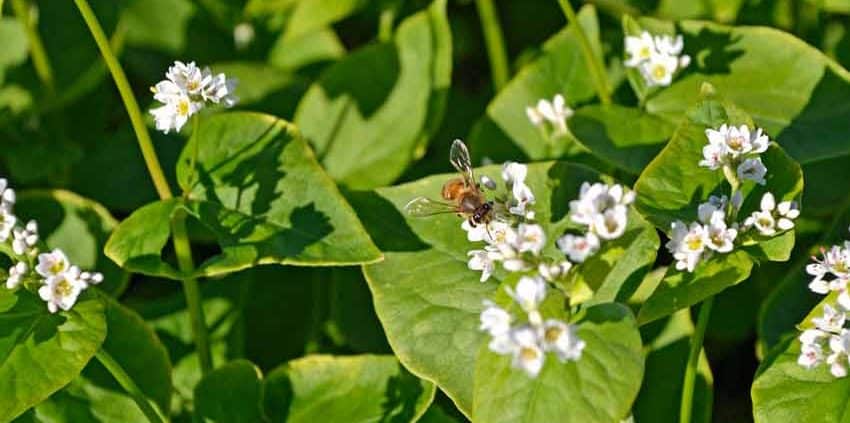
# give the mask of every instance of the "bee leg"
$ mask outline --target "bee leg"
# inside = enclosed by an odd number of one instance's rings
[[[471,227],[476,227],[477,225],[471,216],[469,219],[468,217],[468,221]]]

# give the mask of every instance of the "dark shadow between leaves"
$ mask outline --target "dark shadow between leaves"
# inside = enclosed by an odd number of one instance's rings
[[[415,412],[416,400],[424,391],[419,379],[408,372],[399,364],[399,373],[388,380],[384,394],[384,400],[381,405],[383,413],[379,422],[384,423],[403,423],[412,421]]]
[[[552,184],[552,188],[550,197],[551,211],[550,222],[557,222],[563,219],[569,212],[569,202],[579,197],[581,186],[581,182],[586,181],[590,183],[598,181],[600,176],[597,172],[588,167],[564,162],[556,162],[548,169],[547,176]]]
[[[273,423],[282,423],[287,421],[294,396],[293,384],[286,367],[284,366],[273,371],[266,379],[264,386],[263,398],[265,413]]]
[[[374,191],[353,191],[342,189],[343,194],[347,201],[351,204],[366,230],[377,247],[382,251],[421,251],[426,249],[430,246],[422,241],[409,226],[402,215],[391,202],[384,198]]]
[[[695,35],[683,31],[680,25],[677,25],[677,32],[683,35],[686,51],[691,53],[694,46],[698,46],[699,51],[692,53],[693,63],[683,71],[683,76],[692,73],[698,73],[704,75],[727,74],[731,72],[730,64],[743,55],[745,51],[739,47],[732,47],[740,40],[741,36],[733,37],[730,32],[712,30],[709,26],[704,27]]]
[[[334,99],[344,96],[350,98],[356,105],[364,119],[368,119],[384,104],[391,94],[398,80],[401,71],[400,60],[394,43],[385,43],[368,46],[349,55],[344,61],[333,67],[317,82],[329,99]]]

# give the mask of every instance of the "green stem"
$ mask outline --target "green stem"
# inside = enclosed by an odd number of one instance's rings
[[[118,89],[130,119],[149,173],[159,196],[162,200],[171,199],[173,195],[159,161],[139,107],[123,69],[112,51],[108,40],[94,13],[86,0],[74,0],[98,47]],[[187,305],[196,346],[204,373],[213,368],[201,302],[200,290],[196,279],[189,278],[183,281],[184,291],[187,298]],[[173,241],[181,272],[190,273],[193,269],[191,247],[185,225],[185,216],[176,218],[172,223]]]
[[[596,86],[596,90],[602,104],[606,105],[611,104],[611,96],[604,65],[594,53],[589,40],[585,32],[578,19],[574,9],[568,0],[559,0],[559,3],[566,17],[568,22],[572,27],[577,37],[589,71],[592,76]]]
[[[184,292],[187,302],[187,307],[196,348],[198,352],[201,369],[203,374],[207,374],[213,368],[210,348],[201,297],[200,288],[196,278],[188,278],[182,281]],[[179,210],[172,220],[173,243],[179,267],[182,272],[189,273],[194,269],[194,265],[186,225],[186,213]]]
[[[39,79],[49,92],[53,92],[54,84],[52,69],[37,27],[30,14],[29,5],[25,0],[12,0],[12,7],[15,14],[20,22],[24,27],[30,47],[30,53],[37,75]],[[2,1],[0,1],[0,9],[2,9]]]
[[[95,41],[112,76],[128,113],[144,159],[150,175],[160,198],[165,199],[171,198],[172,194],[167,181],[156,154],[152,141],[145,125],[141,112],[122,67],[113,53],[107,38],[93,11],[86,0],[74,0]]]
[[[709,319],[714,297],[712,296],[703,301],[699,312],[697,325],[694,333],[691,339],[690,349],[684,377],[682,392],[680,414],[680,423],[690,423],[691,421],[694,391],[698,362],[701,354],[705,331],[708,324]]]
[[[396,11],[394,7],[389,7],[381,11],[379,19],[379,27],[378,38],[380,42],[387,42],[391,41],[393,32],[393,25],[396,15]]]
[[[492,0],[476,0],[476,5],[480,18],[487,51],[490,63],[494,88],[497,93],[508,83],[509,77],[509,72],[507,54],[500,22]]]
[[[114,358],[104,350],[100,349],[95,355],[97,359],[132,398],[150,423],[163,423],[166,421],[156,410],[135,382]]]

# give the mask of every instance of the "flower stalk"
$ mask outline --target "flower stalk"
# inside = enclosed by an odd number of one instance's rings
[[[498,92],[507,85],[510,75],[507,56],[507,51],[505,46],[503,34],[498,15],[492,0],[476,0],[476,5],[481,22],[487,52],[490,63],[493,82],[495,92]]]
[[[559,0],[559,3],[567,19],[568,23],[572,26],[577,37],[589,71],[592,76],[596,86],[596,90],[602,104],[607,105],[611,104],[611,92],[608,83],[604,65],[594,53],[588,37],[580,23],[573,7],[568,0]]]
[[[95,355],[96,358],[131,397],[150,423],[165,423],[166,421],[155,409],[135,382],[109,353],[101,348]]]
[[[112,51],[108,40],[95,14],[86,0],[74,0],[76,5],[92,35],[111,74],[127,111],[147,168],[159,196],[162,200],[171,199],[173,195],[159,161],[151,139],[146,127],[137,101],[133,93],[123,69]],[[196,279],[188,278],[183,283],[195,343],[200,359],[202,372],[206,374],[213,368],[199,289]],[[194,267],[191,256],[191,248],[185,225],[185,216],[178,216],[172,223],[173,241],[180,268],[184,273],[190,273]]]
[[[697,325],[694,333],[691,339],[689,354],[683,383],[680,412],[680,423],[690,423],[692,414],[694,392],[697,368],[703,347],[704,336],[708,323],[714,299],[714,295],[703,301],[699,312]]]

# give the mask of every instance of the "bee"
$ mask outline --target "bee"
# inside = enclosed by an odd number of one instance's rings
[[[450,162],[459,173],[459,177],[453,178],[446,182],[441,189],[441,195],[444,201],[438,201],[423,197],[414,198],[404,208],[409,215],[416,217],[423,217],[446,213],[456,213],[460,216],[466,218],[473,227],[480,224],[487,224],[493,219],[495,210],[493,201],[488,201],[475,179],[468,150],[464,143],[456,139],[451,146],[450,155]]]

